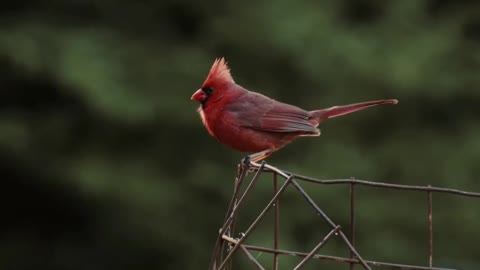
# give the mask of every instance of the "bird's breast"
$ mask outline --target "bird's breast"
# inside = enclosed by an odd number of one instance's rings
[[[203,125],[204,125],[211,136],[216,137],[212,128],[212,120],[207,117],[207,115],[201,106],[198,108],[198,112],[201,118]]]

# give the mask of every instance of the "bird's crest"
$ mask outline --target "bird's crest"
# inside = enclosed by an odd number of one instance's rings
[[[224,58],[222,57],[223,58],[216,59],[212,66],[206,79],[203,85],[205,86],[209,84],[228,83],[234,83],[234,81],[230,73],[230,70]]]

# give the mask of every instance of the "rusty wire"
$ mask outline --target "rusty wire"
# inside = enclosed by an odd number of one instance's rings
[[[304,258],[293,269],[299,270],[312,259],[336,261],[349,264],[351,270],[358,264],[365,269],[370,270],[372,266],[398,269],[427,270],[453,270],[446,268],[433,267],[433,204],[432,199],[433,193],[441,193],[480,198],[480,193],[453,189],[428,186],[419,186],[392,184],[354,179],[343,179],[323,180],[297,174],[282,170],[262,162],[261,164],[251,162],[240,164],[238,176],[235,182],[234,192],[227,211],[224,222],[219,232],[212,254],[209,270],[227,270],[232,269],[232,257],[239,249],[256,269],[265,269],[249,251],[259,251],[273,254],[273,269],[278,270],[280,266],[278,259],[280,255],[296,256]],[[355,209],[356,193],[354,188],[359,185],[378,188],[424,192],[427,194],[428,250],[427,266],[401,264],[375,261],[363,259],[356,248]],[[290,185],[303,196],[306,201],[325,222],[331,227],[329,233],[308,253],[279,249],[280,203],[279,197]],[[345,235],[341,227],[333,222],[327,214],[322,210],[302,187],[299,182],[307,182],[326,185],[350,185],[350,222],[349,226],[350,238]],[[251,193],[257,180],[262,173],[269,173],[273,175],[273,196],[261,212],[238,239],[234,238],[235,220],[238,211],[248,194]],[[246,240],[271,208],[274,208],[273,223],[273,248],[254,246],[245,244]],[[333,235],[338,235],[350,250],[350,258],[316,254]],[[241,193],[243,182],[249,172],[255,172],[246,188]],[[278,175],[284,179],[283,184],[279,184]]]

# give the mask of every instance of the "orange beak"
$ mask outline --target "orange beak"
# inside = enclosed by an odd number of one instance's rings
[[[199,102],[201,102],[205,100],[206,96],[205,92],[201,89],[197,90],[191,97],[191,100],[195,100]]]

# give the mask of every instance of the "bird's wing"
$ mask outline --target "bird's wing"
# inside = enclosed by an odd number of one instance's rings
[[[260,94],[253,92],[248,92],[240,97],[232,103],[231,103],[226,106],[227,111],[235,117],[240,126],[247,127],[259,130],[274,132],[293,132],[312,133],[317,134],[318,130],[309,120],[311,116],[309,112],[295,106],[279,102]]]

